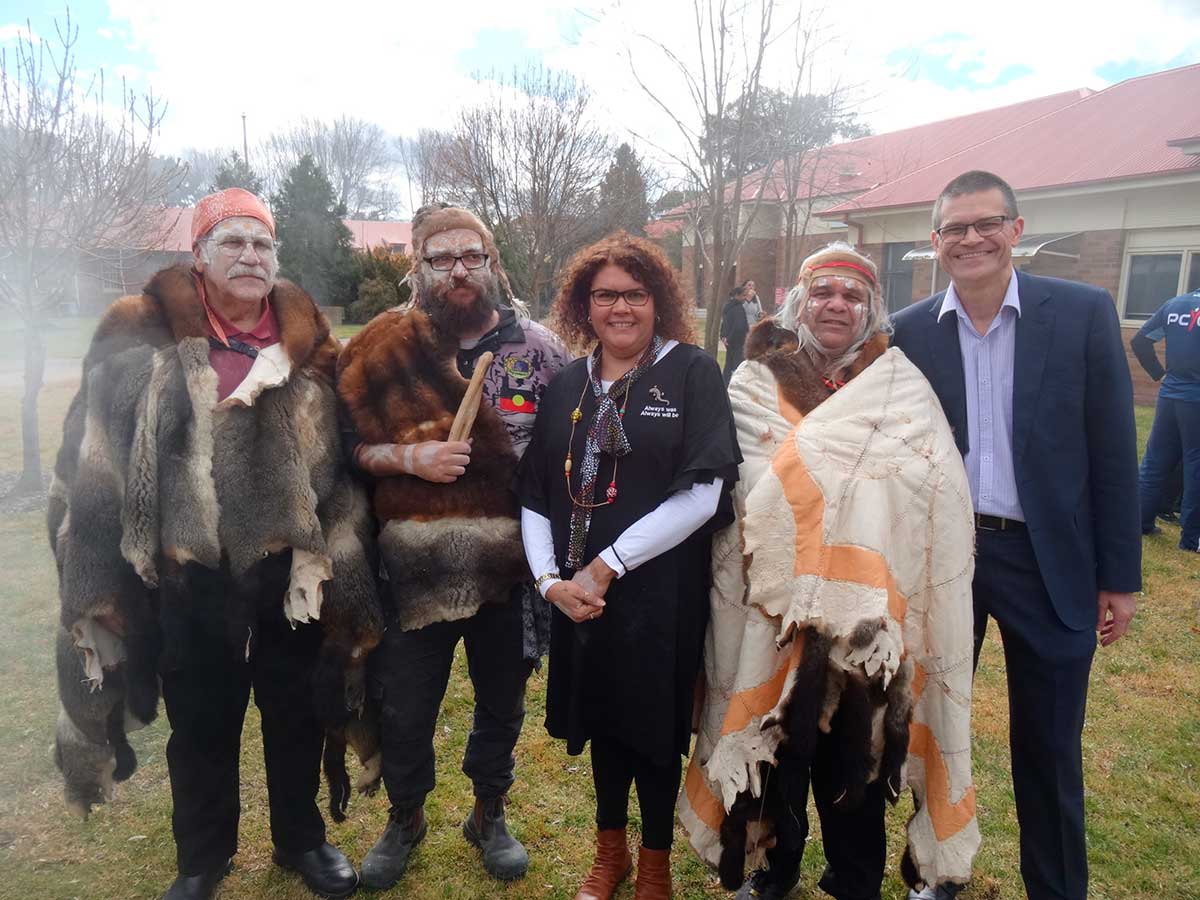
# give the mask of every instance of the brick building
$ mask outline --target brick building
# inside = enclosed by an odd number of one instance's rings
[[[993,171],[1014,185],[1026,231],[1014,254],[1014,264],[1028,272],[1073,279],[1101,286],[1113,295],[1127,338],[1166,299],[1200,286],[1200,66],[1191,66],[1124,81],[1100,91],[1073,91],[842,144],[814,152],[807,161],[813,190],[796,192],[794,203],[810,223],[802,236],[794,239],[792,270],[809,251],[833,239],[847,240],[867,252],[880,266],[889,307],[895,310],[946,286],[930,244],[932,206],[939,190],[955,176],[971,168]],[[771,173],[751,234],[738,261],[737,279],[754,278],[764,299],[778,295],[795,281],[795,271],[785,271],[786,245],[782,223],[786,192],[778,172]],[[1153,403],[1156,389],[1130,355],[1137,403]],[[685,234],[683,276],[694,291],[696,268],[690,235]],[[752,178],[744,197],[757,195],[759,182]]]

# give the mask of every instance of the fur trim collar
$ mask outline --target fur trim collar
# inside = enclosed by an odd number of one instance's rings
[[[160,271],[151,278],[140,297],[126,297],[114,303],[106,313],[97,329],[97,338],[116,333],[141,333],[152,344],[179,343],[187,338],[207,338],[208,334],[203,307],[193,281],[191,266],[180,264]],[[330,333],[328,322],[311,297],[300,287],[287,280],[279,280],[271,292],[269,298],[280,326],[283,347],[293,369],[311,366],[332,375],[336,361],[337,343]]]

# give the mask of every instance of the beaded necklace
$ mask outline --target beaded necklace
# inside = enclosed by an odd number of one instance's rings
[[[618,494],[616,481],[619,458],[632,451],[623,428],[623,420],[632,385],[652,366],[663,344],[661,337],[655,335],[635,366],[614,382],[606,392],[599,376],[602,363],[603,348],[598,345],[591,360],[592,364],[578,401],[571,414],[571,431],[563,468],[567,491],[572,503],[569,531],[567,566],[573,569],[581,567],[593,510],[615,503]],[[583,419],[582,405],[589,386],[593,391],[597,405],[587,430],[583,454],[580,461],[578,496],[571,486],[573,467],[572,447],[577,424]],[[613,473],[602,503],[593,502],[601,456],[604,452],[614,457]],[[622,405],[617,406],[618,397]]]
[[[571,428],[564,465],[564,476],[569,496],[574,506],[586,509],[592,509],[608,505],[615,502],[618,493],[616,479],[619,463],[619,457],[614,457],[614,464],[612,478],[605,492],[606,500],[601,503],[586,502],[577,499],[571,486],[572,458],[572,449],[576,425],[582,418],[581,406],[591,381],[585,381],[579,400],[570,415],[571,421]],[[621,407],[618,413],[619,418],[623,420],[627,405],[632,379],[626,385]]]

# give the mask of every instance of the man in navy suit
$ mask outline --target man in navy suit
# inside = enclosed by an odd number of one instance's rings
[[[927,376],[940,400],[965,459],[976,517],[977,567],[973,582],[976,664],[989,618],[995,619],[1002,638],[1008,682],[1013,783],[1020,830],[1021,873],[1029,897],[1081,900],[1088,895],[1081,744],[1089,672],[1096,644],[1109,645],[1123,636],[1135,612],[1134,592],[1140,590],[1141,547],[1132,387],[1114,304],[1108,292],[1087,285],[1015,272],[1010,258],[1024,228],[1011,187],[996,175],[972,170],[945,187],[934,206],[932,240],[951,287],[895,315],[893,340]]]

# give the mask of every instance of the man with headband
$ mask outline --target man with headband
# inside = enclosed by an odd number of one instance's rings
[[[178,876],[166,894],[167,900],[210,898],[231,866],[238,840],[240,738],[251,689],[260,714],[274,862],[299,874],[310,889],[324,897],[348,897],[359,878],[344,855],[326,841],[325,824],[316,803],[325,724],[340,726],[364,693],[361,661],[382,635],[382,623],[369,560],[370,520],[365,496],[342,464],[334,389],[337,344],[323,315],[302,288],[278,278],[274,220],[262,201],[245,190],[229,189],[201,199],[192,221],[193,263],[164,269],[152,278],[141,295],[116,300],[100,321],[83,366],[83,384],[67,415],[50,506],[50,532],[60,570],[62,617],[58,662],[63,705],[56,756],[67,780],[68,798],[85,807],[104,798],[103,790],[78,795],[82,740],[115,753],[118,779],[129,775],[135,762],[123,729],[154,717],[160,684],[171,728],[165,755],[171,784]],[[78,697],[79,669],[93,691],[86,699]]]
[[[346,443],[361,470],[372,478],[380,548],[391,607],[385,640],[372,658],[372,687],[381,702],[384,782],[391,804],[388,826],[362,862],[363,886],[381,891],[395,884],[406,870],[412,850],[427,834],[424,801],[435,785],[434,730],[457,644],[464,641],[475,698],[474,720],[462,767],[473,784],[476,802],[462,829],[467,840],[481,850],[484,869],[500,881],[521,878],[529,866],[526,850],[507,830],[504,801],[513,781],[513,751],[523,722],[525,681],[548,641],[548,606],[532,586],[521,543],[517,503],[509,484],[528,441],[544,389],[570,357],[558,338],[509,303],[507,279],[491,231],[469,210],[440,204],[419,209],[413,221],[412,305],[380,314],[349,342],[339,363],[338,391],[346,414]],[[447,440],[477,360],[487,352],[494,354],[482,381],[482,397],[470,440]]]
[[[900,352],[887,350],[890,328],[873,261],[848,245],[836,242],[807,258],[780,317],[759,322],[746,341],[747,360],[733,376],[728,391],[744,459],[735,493],[736,522],[714,538],[711,615],[706,645],[706,694],[679,814],[693,845],[739,899],[785,897],[797,883],[808,831],[807,798],[812,787],[827,865],[819,888],[839,900],[878,900],[885,868],[885,802],[896,803],[907,780],[916,802],[901,870],[909,885],[964,883],[978,845],[969,754],[971,548],[965,474],[948,426],[926,379]]]

